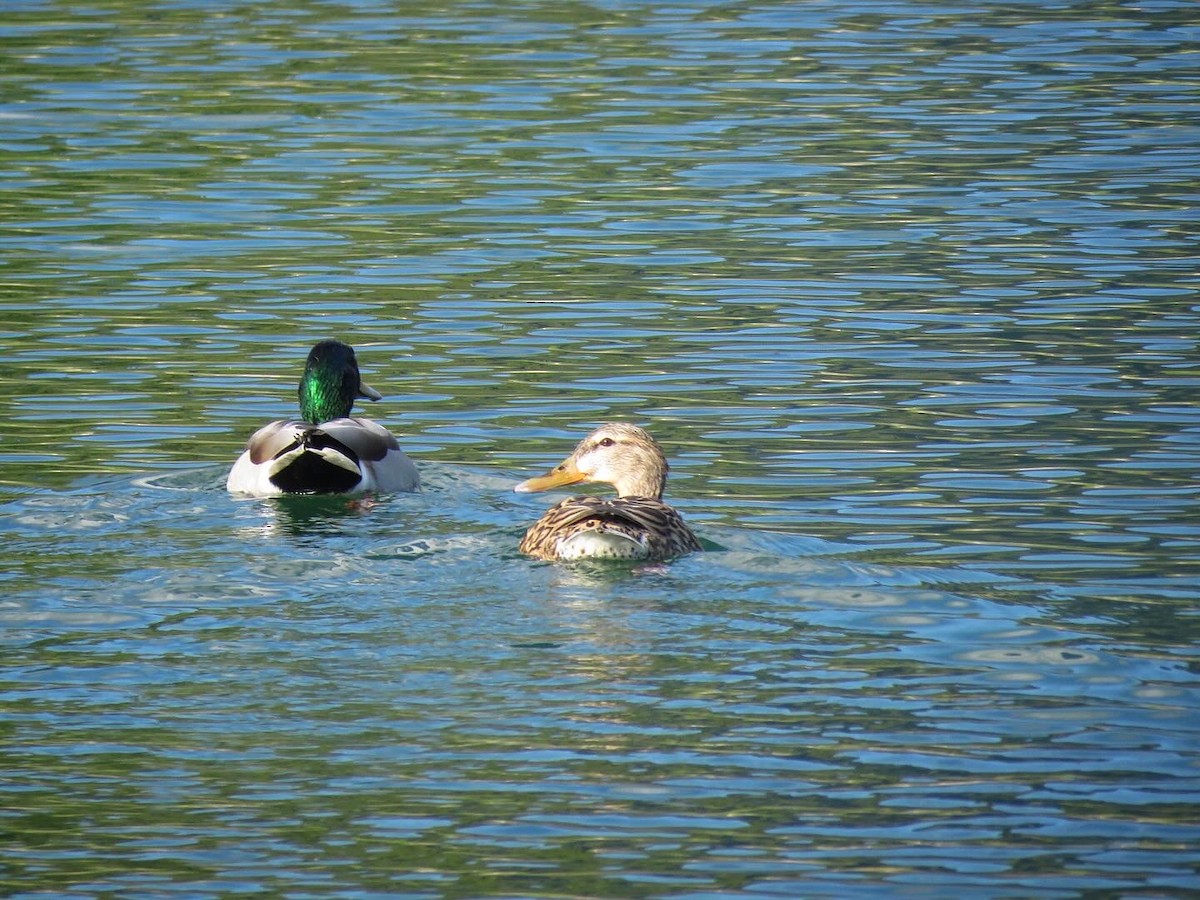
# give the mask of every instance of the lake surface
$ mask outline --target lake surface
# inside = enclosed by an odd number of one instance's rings
[[[864,2],[322,3],[98,3],[9,2],[0,21],[0,534],[0,893],[17,898],[272,895],[295,897],[1164,897],[1200,891],[1200,265],[1196,251],[1200,153],[1193,2]],[[311,343],[332,335],[351,342],[383,401],[361,409],[394,429],[423,472],[424,492],[369,501],[231,498],[224,474],[255,427],[293,411],[297,376]],[[516,552],[521,533],[557,495],[514,495],[512,485],[560,460],[593,425],[636,420],[659,438],[672,462],[668,492],[708,549],[665,565],[592,567],[537,564]]]

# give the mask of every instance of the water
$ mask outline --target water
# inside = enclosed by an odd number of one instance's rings
[[[1199,889],[1200,719],[1197,714],[1200,454],[1196,216],[1199,135],[1191,70],[1197,33],[1191,3],[809,3],[375,4],[121,4],[8,3],[0,28],[1,351],[0,525],[6,550],[0,611],[0,891],[13,897],[274,894],[290,896],[1171,896]],[[306,349],[327,335],[350,340],[384,401],[363,409],[398,432],[426,482],[419,496],[267,502],[227,496],[223,475],[255,426],[289,412]],[[570,567],[533,563],[515,552],[522,531],[556,496],[512,494],[513,484],[557,461],[595,423],[619,418],[648,425],[672,458],[669,493],[709,550],[662,566]]]

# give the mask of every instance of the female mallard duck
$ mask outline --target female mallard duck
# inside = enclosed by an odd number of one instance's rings
[[[380,400],[381,395],[362,381],[354,351],[349,345],[335,340],[323,340],[311,349],[298,390],[301,420],[277,420],[256,431],[228,475],[227,488],[231,491],[263,497],[287,494],[325,494],[403,491],[416,491],[419,487],[419,476],[413,463],[401,450],[395,437],[386,428],[365,418],[349,417],[356,397]]]
[[[617,498],[582,496],[567,498],[547,511],[525,534],[519,550],[537,558],[551,560],[575,560],[585,558],[663,560],[702,549],[698,541],[676,510],[661,501],[669,466],[657,442],[642,428],[627,423],[610,423],[601,426],[581,441],[565,460],[545,475],[523,481],[514,489],[519,492],[532,492],[583,482],[604,482],[615,486]]]

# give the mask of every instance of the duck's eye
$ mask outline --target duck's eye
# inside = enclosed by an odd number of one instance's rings
[[[607,448],[616,445],[614,439],[606,437],[599,441],[599,446]]]

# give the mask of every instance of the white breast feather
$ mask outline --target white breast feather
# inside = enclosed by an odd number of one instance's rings
[[[558,543],[558,558],[565,560],[575,560],[589,558],[628,559],[640,559],[646,557],[647,549],[644,543],[633,539],[627,535],[612,531],[587,530],[563,539]]]

